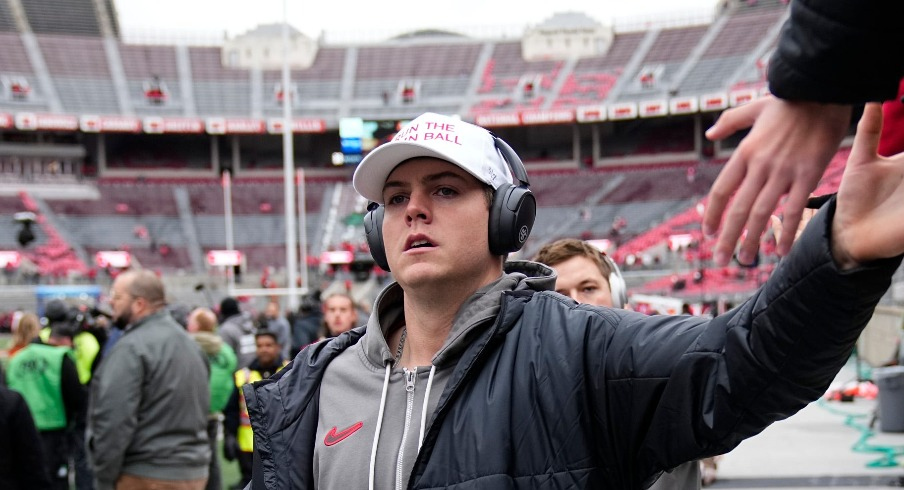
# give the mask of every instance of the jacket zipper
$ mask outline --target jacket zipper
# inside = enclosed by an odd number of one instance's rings
[[[447,409],[452,400],[456,397],[457,393],[470,377],[472,370],[473,363],[482,356],[487,346],[495,336],[503,322],[504,317],[510,297],[504,294],[499,311],[488,334],[486,334],[486,340],[480,348],[471,358],[462,375],[458,377],[458,382],[451,386],[447,386],[444,391],[450,394],[443,400],[441,395],[440,405],[435,410],[432,419],[435,423]],[[408,488],[413,487],[413,477],[418,468],[421,463],[422,455],[430,451],[424,451],[428,449],[425,443],[418,454],[408,482]],[[431,423],[426,429],[424,439],[424,443],[431,438],[431,434],[438,430],[435,425]],[[451,377],[456,378],[454,371]]]
[[[406,401],[406,411],[404,427],[398,455],[396,471],[396,490],[402,490],[406,483],[403,479],[404,457],[406,442],[411,424],[411,420],[413,412],[415,399],[415,386],[417,367],[410,371],[406,368],[403,369],[405,379]]]

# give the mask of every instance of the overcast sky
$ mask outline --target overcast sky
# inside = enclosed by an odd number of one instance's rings
[[[563,0],[541,1],[480,0],[387,1],[337,0],[288,0],[288,23],[314,38],[323,33],[347,35],[363,31],[409,31],[414,29],[433,28],[520,26],[538,24],[557,12],[572,11],[583,12],[601,22],[607,23],[646,18],[659,18],[711,11],[717,0]],[[122,31],[183,31],[226,32],[230,35],[240,34],[260,24],[281,22],[283,17],[283,2],[274,0],[116,0]]]

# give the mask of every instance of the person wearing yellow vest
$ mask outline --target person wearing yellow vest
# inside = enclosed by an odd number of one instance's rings
[[[100,360],[101,342],[98,338],[95,329],[89,329],[89,320],[90,316],[84,306],[71,305],[60,299],[55,298],[45,303],[42,323],[49,325],[56,325],[67,329],[67,335],[72,335],[71,353],[81,384],[87,386],[91,381],[94,371]],[[75,416],[74,425],[70,431],[70,445],[75,475],[75,490],[93,490],[93,474],[85,452],[86,410],[81,410]],[[41,338],[46,342],[50,332],[49,326],[41,330]]]
[[[71,449],[67,432],[77,413],[84,410],[86,394],[79,380],[75,365],[70,356],[72,340],[68,334],[67,325],[51,324],[50,334],[46,344],[37,339],[20,351],[10,361],[6,375],[7,384],[9,388],[20,393],[28,406],[40,436],[45,455],[45,463],[52,482],[52,489],[68,490],[69,461]]]
[[[68,324],[71,329],[73,357],[80,381],[83,385],[87,385],[91,378],[101,350],[101,344],[95,335],[87,330],[83,329],[80,323],[80,315],[77,308],[69,305],[60,299],[52,299],[44,307],[44,314],[41,322],[48,326],[42,329],[40,333],[42,340],[46,343],[50,335],[50,323]]]
[[[270,330],[262,329],[255,334],[256,352],[256,357],[249,366],[235,371],[234,376],[234,391],[224,412],[224,456],[228,461],[238,460],[241,472],[241,481],[232,487],[242,489],[251,481],[252,471],[253,435],[249,417],[241,387],[246,384],[268,378],[280,370],[288,363],[281,355],[282,347],[279,343],[276,332]]]

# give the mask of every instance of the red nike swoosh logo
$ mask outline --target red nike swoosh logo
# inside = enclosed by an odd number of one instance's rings
[[[337,427],[335,426],[327,433],[324,439],[324,444],[327,446],[331,446],[337,444],[347,438],[362,427],[364,423],[359,421],[349,427],[337,432]]]

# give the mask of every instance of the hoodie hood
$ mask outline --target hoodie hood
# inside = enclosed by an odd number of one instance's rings
[[[218,354],[222,348],[223,344],[223,339],[216,334],[211,332],[198,331],[191,334],[192,338],[196,341],[204,353],[208,356],[214,356]]]
[[[507,292],[523,290],[545,291],[554,289],[556,277],[555,272],[547,266],[539,263],[527,261],[511,261],[505,263],[503,275],[493,282],[476,291],[461,307],[454,320],[452,328],[442,347],[433,358],[433,365],[442,368],[454,363],[468,344],[468,339],[473,335],[489,327],[500,309],[502,296]],[[392,283],[383,290],[375,301],[374,312],[368,320],[367,333],[362,339],[367,359],[375,366],[381,368],[388,362],[394,362],[395,353],[388,347],[386,337],[390,330],[404,320],[403,292],[399,283]]]
[[[228,317],[221,323],[220,328],[222,329],[225,324],[232,324],[236,326],[245,334],[250,334],[255,332],[254,317],[250,312],[241,312],[241,313]]]

